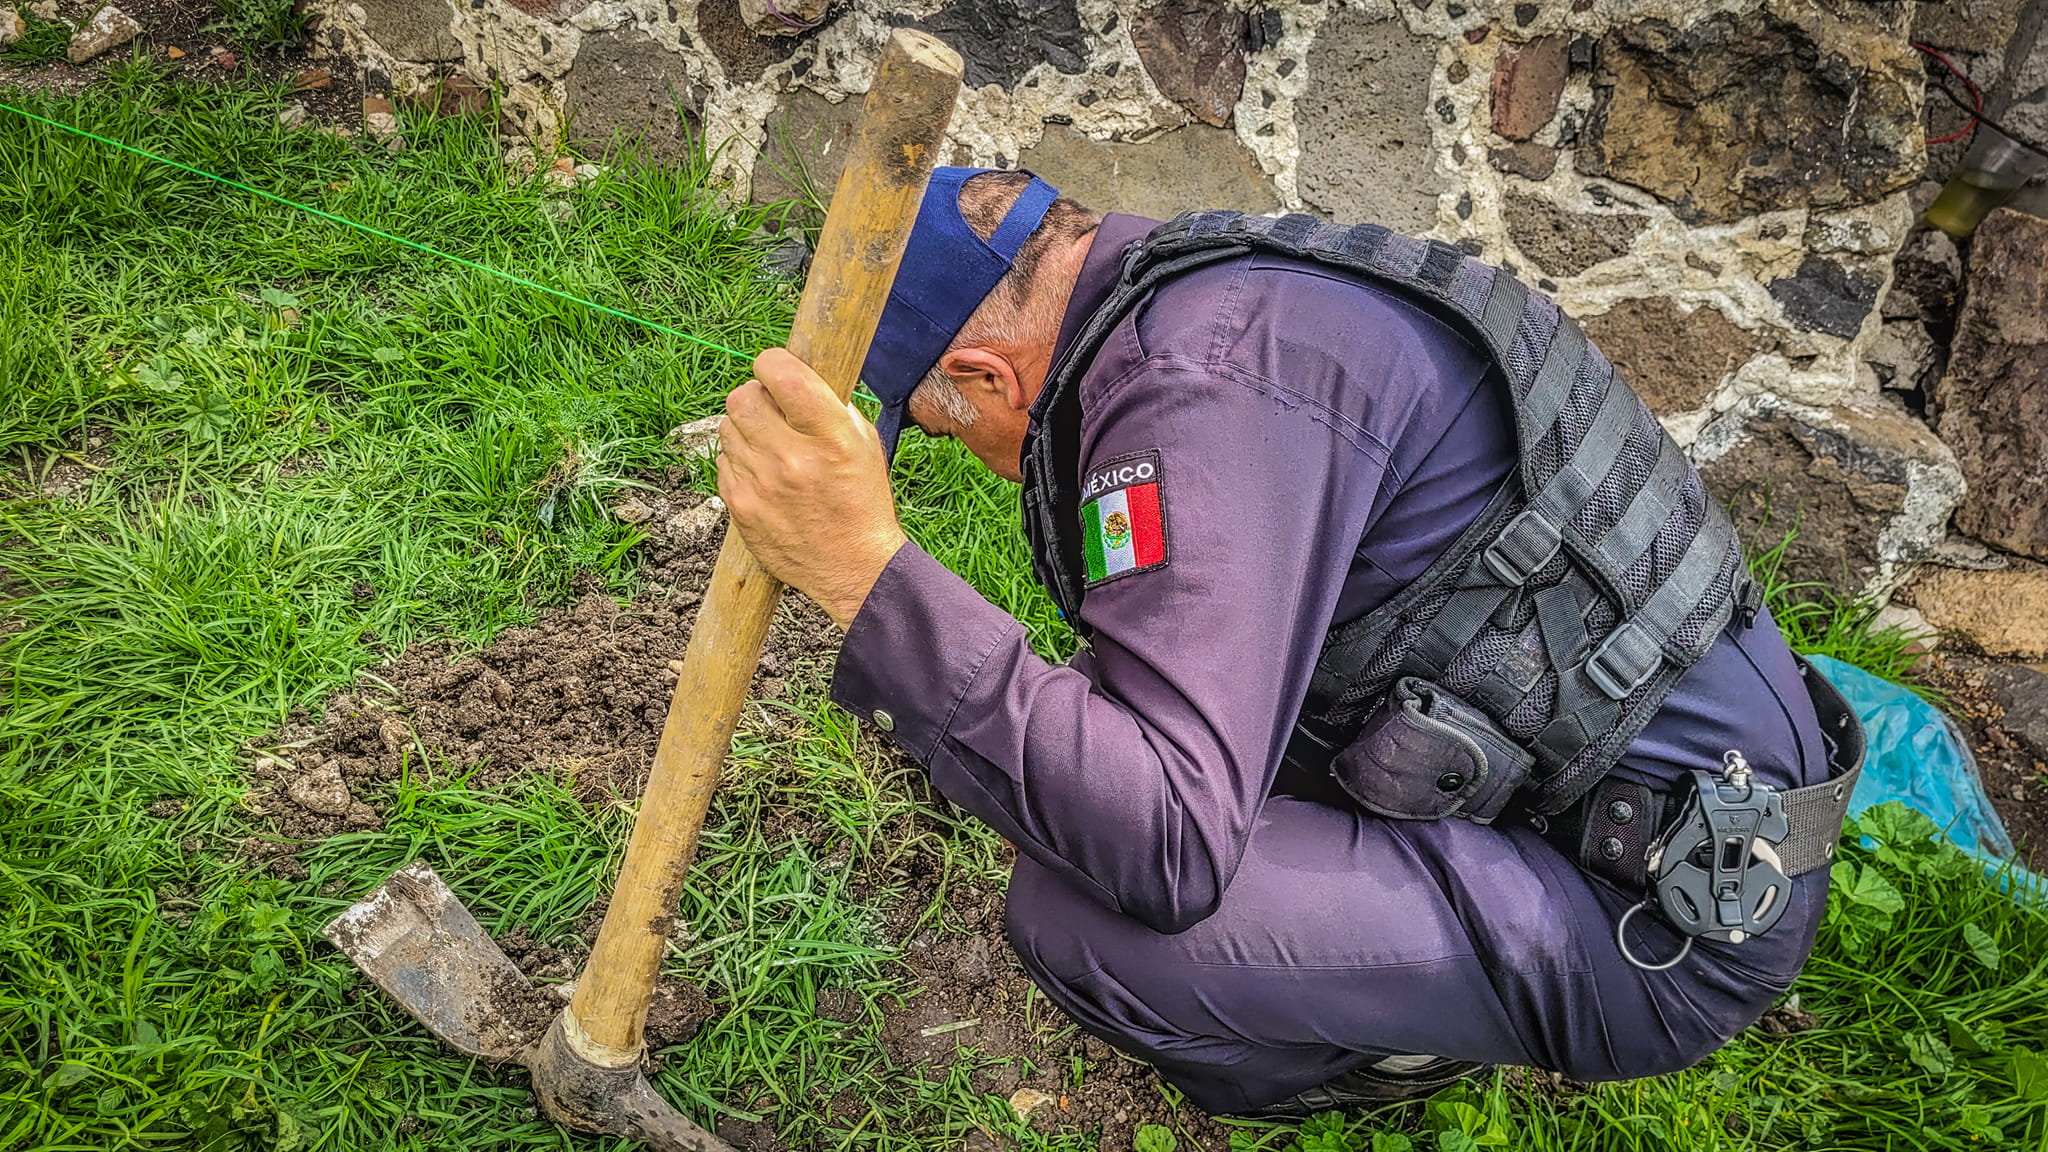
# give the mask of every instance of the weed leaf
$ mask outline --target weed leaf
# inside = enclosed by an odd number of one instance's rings
[[[277,1125],[275,1141],[270,1152],[298,1152],[306,1146],[306,1133],[304,1124],[288,1112],[280,1110],[276,1117]]]
[[[162,357],[156,357],[138,369],[136,377],[138,383],[152,391],[162,394],[173,393],[184,386],[185,379],[168,360]]]
[[[1944,1013],[1943,1018],[1947,1028],[1948,1042],[1953,1049],[1974,1054],[1983,1054],[1992,1051],[1992,1045],[1976,1030],[1952,1013]]]
[[[2021,1050],[2013,1053],[2014,1088],[2018,1096],[2029,1101],[2048,1101],[2048,1058],[2033,1052]]]
[[[233,407],[227,396],[210,390],[194,395],[188,403],[187,418],[177,427],[193,439],[204,442],[216,441],[233,426]]]
[[[1867,865],[1859,870],[1846,861],[1836,864],[1831,871],[1831,878],[1841,887],[1843,895],[1856,904],[1889,914],[1901,911],[1906,907],[1904,897],[1895,886],[1876,869]]]
[[[1341,1113],[1330,1112],[1316,1115],[1303,1122],[1297,1131],[1295,1142],[1289,1152],[1351,1152],[1352,1144],[1347,1138],[1347,1125]]]
[[[1163,1126],[1152,1124],[1139,1125],[1136,1130],[1133,1142],[1135,1152],[1176,1152],[1178,1145],[1177,1139],[1171,1131]]]
[[[1902,848],[1914,846],[1933,839],[1941,834],[1938,826],[1926,814],[1895,800],[1870,807],[1857,820],[1863,832],[1886,845]]]
[[[1902,1039],[1909,1060],[1936,1077],[1944,1077],[1955,1067],[1955,1056],[1948,1045],[1929,1032],[1908,1032]]]
[[[1999,968],[2001,960],[2000,950],[1995,940],[1975,922],[1965,922],[1961,929],[1964,942],[1974,959],[1987,969],[1995,970]]]
[[[260,291],[260,297],[264,303],[276,308],[289,308],[298,306],[299,301],[296,296],[283,290],[272,287],[266,287]]]

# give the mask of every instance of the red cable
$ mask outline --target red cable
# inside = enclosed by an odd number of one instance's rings
[[[1929,138],[1924,143],[1937,144],[1955,140],[1969,134],[1979,122],[1983,104],[1981,93],[1972,80],[1939,51],[1927,45],[1911,41],[1912,47],[1936,59],[1953,75],[1964,83],[1973,97],[1975,111],[1970,121],[1960,130],[1938,138]]]

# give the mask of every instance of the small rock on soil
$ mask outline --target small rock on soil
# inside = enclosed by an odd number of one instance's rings
[[[99,9],[85,26],[73,35],[67,53],[68,59],[75,64],[84,63],[115,47],[127,43],[141,33],[143,26],[118,8],[110,5]]]

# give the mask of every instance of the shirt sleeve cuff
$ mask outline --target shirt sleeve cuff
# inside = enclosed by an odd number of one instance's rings
[[[831,700],[875,725],[927,767],[961,702],[990,652],[1018,623],[916,545],[906,542],[894,555],[864,601],[844,639],[831,684]]]

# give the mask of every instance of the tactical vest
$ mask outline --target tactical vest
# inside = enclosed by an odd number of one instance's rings
[[[1080,610],[1086,589],[1079,528],[1080,380],[1113,329],[1165,281],[1201,267],[1256,251],[1332,265],[1414,300],[1488,351],[1511,390],[1520,464],[1483,512],[1426,572],[1386,603],[1327,634],[1288,752],[1290,760],[1321,769],[1377,732],[1382,747],[1351,769],[1386,778],[1352,794],[1387,815],[1491,820],[1512,803],[1536,821],[1563,812],[1604,777],[1688,668],[1706,654],[1736,612],[1752,618],[1758,604],[1732,524],[1676,443],[1569,316],[1511,275],[1439,242],[1417,240],[1371,224],[1345,228],[1299,213],[1277,219],[1220,211],[1181,215],[1125,250],[1118,283],[1049,374],[1024,452],[1024,518],[1038,576],[1069,623],[1088,638]],[[1441,771],[1410,751],[1429,741],[1472,752],[1472,771]]]

